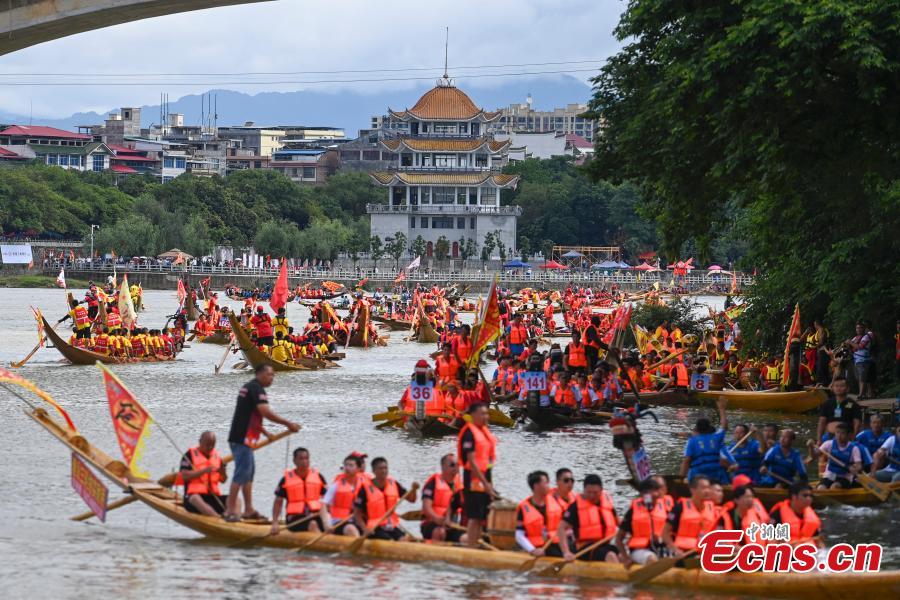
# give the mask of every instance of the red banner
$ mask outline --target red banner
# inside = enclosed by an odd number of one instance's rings
[[[269,304],[273,311],[277,312],[286,305],[288,294],[287,262],[282,258],[279,275],[270,298]]]
[[[103,372],[104,384],[107,394],[112,421],[126,465],[131,468],[135,461],[139,457],[143,440],[152,421],[150,415],[132,393],[120,382],[116,376],[103,365],[97,364]]]
[[[501,320],[499,308],[499,297],[496,278],[492,282],[484,308],[478,326],[478,331],[470,358],[467,366],[471,368],[473,364],[477,364],[478,357],[487,347],[494,340],[501,335]]]
[[[799,339],[801,333],[800,328],[801,328],[799,304],[797,302],[789,330],[784,355],[784,359],[782,367],[782,384],[786,386],[789,382],[790,372],[790,347],[792,339]]]
[[[77,454],[73,452],[71,464],[71,485],[101,522],[105,522],[109,490],[106,486]]]

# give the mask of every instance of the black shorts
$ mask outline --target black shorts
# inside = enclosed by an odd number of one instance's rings
[[[825,485],[830,488],[835,482],[843,489],[848,489],[854,486],[851,481],[847,479],[842,477],[838,477],[834,479],[828,478],[823,477],[818,484]]]
[[[91,339],[91,327],[85,327],[81,329],[76,329],[76,339]]]
[[[395,541],[401,539],[405,535],[403,531],[398,528],[387,529],[382,527],[377,527],[368,537],[368,539],[387,540]]]
[[[423,521],[420,526],[420,530],[423,538],[429,540],[433,538],[433,533],[439,526],[436,524],[429,521]],[[450,542],[458,542],[465,532],[457,529],[445,528],[445,541]]]
[[[274,336],[266,336],[268,337],[257,338],[257,346],[267,346],[271,347],[274,342]]]
[[[609,544],[604,544],[598,547],[586,554],[580,557],[580,560],[591,561],[605,561],[606,557],[609,552],[617,553],[618,551],[614,544],[608,543]],[[589,546],[591,544],[583,544],[579,548],[579,551]]]
[[[320,532],[324,532],[325,529],[322,522],[321,517],[317,516],[310,519],[302,520],[310,515],[286,515],[285,518],[288,530],[294,532],[303,532],[308,531],[312,523],[317,523]],[[290,524],[294,520],[298,521],[303,520],[301,523]]]
[[[345,529],[350,525],[356,526],[352,519],[346,523],[340,525],[335,528],[333,533],[336,535],[344,535]]]
[[[487,519],[491,502],[490,496],[484,492],[467,491],[463,491],[464,507],[464,514],[469,519],[474,519],[483,521]]]
[[[227,500],[227,495],[223,495],[217,496],[213,494],[199,494],[203,501],[219,514],[224,514]],[[195,514],[201,514],[188,500],[187,495],[184,500],[184,507],[186,511]]]

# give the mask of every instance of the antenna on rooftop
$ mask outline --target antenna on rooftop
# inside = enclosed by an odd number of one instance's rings
[[[448,57],[449,35],[449,27],[445,27],[445,60],[444,71],[442,79],[438,81],[438,85],[441,86],[448,87],[452,85],[452,82],[449,77],[448,72]]]

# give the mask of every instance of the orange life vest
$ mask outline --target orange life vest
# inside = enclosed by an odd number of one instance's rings
[[[577,344],[573,342],[570,342],[567,347],[568,351],[568,365],[571,367],[585,367],[587,364],[584,346],[583,344]]]
[[[672,368],[670,372],[670,377],[675,377],[675,386],[688,388],[690,384],[690,377],[688,369],[683,362],[677,362]]]
[[[573,388],[572,384],[567,385],[569,386],[563,387],[561,385],[557,386],[555,397],[554,399],[556,404],[573,408],[578,408],[578,403]]]
[[[791,542],[796,543],[806,541],[812,539],[820,528],[821,522],[814,510],[810,507],[805,508],[802,519],[793,510],[790,506],[790,500],[784,500],[776,504],[772,509],[771,514],[774,515],[778,514],[781,522],[789,524],[790,532]]]
[[[78,305],[71,310],[70,313],[75,323],[76,329],[83,329],[90,326],[91,320],[85,307]]]
[[[481,427],[467,422],[459,433],[457,451],[459,463],[466,469],[471,470],[471,464],[467,461],[462,449],[462,439],[466,431],[471,431],[475,441],[475,447],[472,453],[474,462],[482,473],[486,475],[496,460],[496,453],[497,439],[490,431],[487,426]],[[473,476],[470,480],[470,491],[479,492],[485,491],[483,484],[478,478]]]
[[[762,525],[768,523],[768,515],[762,514],[753,506],[747,512],[741,520],[741,522],[737,528],[745,532],[753,524]],[[733,503],[728,503],[732,506],[726,510],[724,506],[721,516],[723,528],[730,530],[736,529],[734,521],[732,516],[733,512]],[[757,536],[756,542],[765,545],[766,541]],[[745,534],[742,543],[746,543],[749,541]]]
[[[582,343],[584,346],[588,346],[599,349],[600,348],[599,343],[589,340],[587,333],[589,329],[593,329],[597,335],[598,340],[599,338],[599,333],[593,324],[586,326],[582,334]]]
[[[631,536],[628,543],[628,547],[634,549],[645,549],[650,547],[652,543],[659,543],[668,513],[662,499],[655,501],[652,510],[648,510],[642,498],[635,498],[631,504],[632,518],[631,525]]]
[[[286,514],[293,515],[305,514],[307,507],[310,512],[318,512],[321,508],[321,494],[322,482],[318,471],[310,468],[305,478],[300,476],[295,469],[289,469],[284,472],[284,487],[287,497],[287,503]]]
[[[472,350],[472,343],[471,338],[466,338],[464,342],[462,337],[458,337],[456,341],[456,352],[459,360],[465,361],[471,356]]]
[[[452,396],[448,393],[440,392],[441,398],[442,398],[441,403],[440,410],[433,414],[440,414],[444,412],[446,407],[449,406],[459,413],[464,413],[468,405],[467,399],[464,393],[458,391],[456,396]],[[426,413],[427,411],[427,405],[426,407]]]
[[[387,479],[384,490],[382,490],[375,485],[373,480],[369,480],[366,485],[367,499],[366,509],[367,515],[367,528],[376,528],[384,515],[398,503],[400,498],[398,485],[390,475]],[[392,514],[386,521],[395,527],[399,524],[399,519],[396,514]]]
[[[365,477],[361,474],[357,474],[355,484],[351,485],[347,480],[345,474],[341,474],[336,477],[334,481],[337,485],[332,503],[329,507],[329,513],[332,518],[342,520],[350,516],[353,510],[353,503],[359,489]]]
[[[676,547],[682,550],[691,550],[696,548],[700,538],[712,529],[717,518],[715,508],[711,501],[705,501],[702,510],[698,510],[690,498],[680,498],[677,502],[683,506],[674,542]]]
[[[520,325],[516,326],[514,324],[511,328],[509,335],[509,340],[510,344],[518,345],[522,345],[527,341],[528,335],[528,330],[524,325]]]
[[[434,494],[432,500],[432,510],[439,516],[443,518],[451,506],[453,495],[457,492],[462,489],[462,479],[458,474],[453,482],[453,486],[448,485],[440,473],[435,473],[425,482],[426,487],[430,481],[434,479]]]
[[[601,494],[600,504],[598,505],[589,502],[580,495],[575,500],[578,513],[578,532],[577,543],[580,545],[595,542],[608,537],[614,533],[618,525],[612,502],[604,490]]]
[[[198,447],[192,447],[189,451],[192,466],[192,470],[201,470],[211,466],[213,471],[195,478],[189,481],[186,488],[185,495],[200,494],[208,494],[219,495],[220,469],[222,463],[221,458],[217,451],[214,449],[209,457],[205,456]]]
[[[456,380],[458,371],[460,365],[456,358],[451,354],[447,360],[442,356],[438,356],[435,362],[435,370],[439,380]]]
[[[532,503],[530,497],[520,503],[519,508],[522,513],[524,530],[530,542],[536,547],[542,546],[545,542],[545,532],[554,541],[558,539],[556,533],[563,511],[557,502],[550,502],[549,495],[545,506],[546,518]]]

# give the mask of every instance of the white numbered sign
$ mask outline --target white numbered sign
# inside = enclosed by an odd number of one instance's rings
[[[526,391],[544,391],[547,387],[547,377],[545,371],[539,371],[535,372],[529,371],[525,371],[519,374],[519,376],[524,383]]]
[[[635,468],[637,472],[639,480],[642,481],[650,477],[652,473],[649,456],[642,445],[634,454],[633,457]]]
[[[410,387],[410,396],[413,401],[423,401],[427,403],[432,400],[434,387],[434,381],[430,381],[425,384],[421,385],[416,382],[411,382]]]
[[[708,391],[711,378],[709,375],[702,374],[694,374],[691,376],[690,385],[691,389],[697,391]]]

